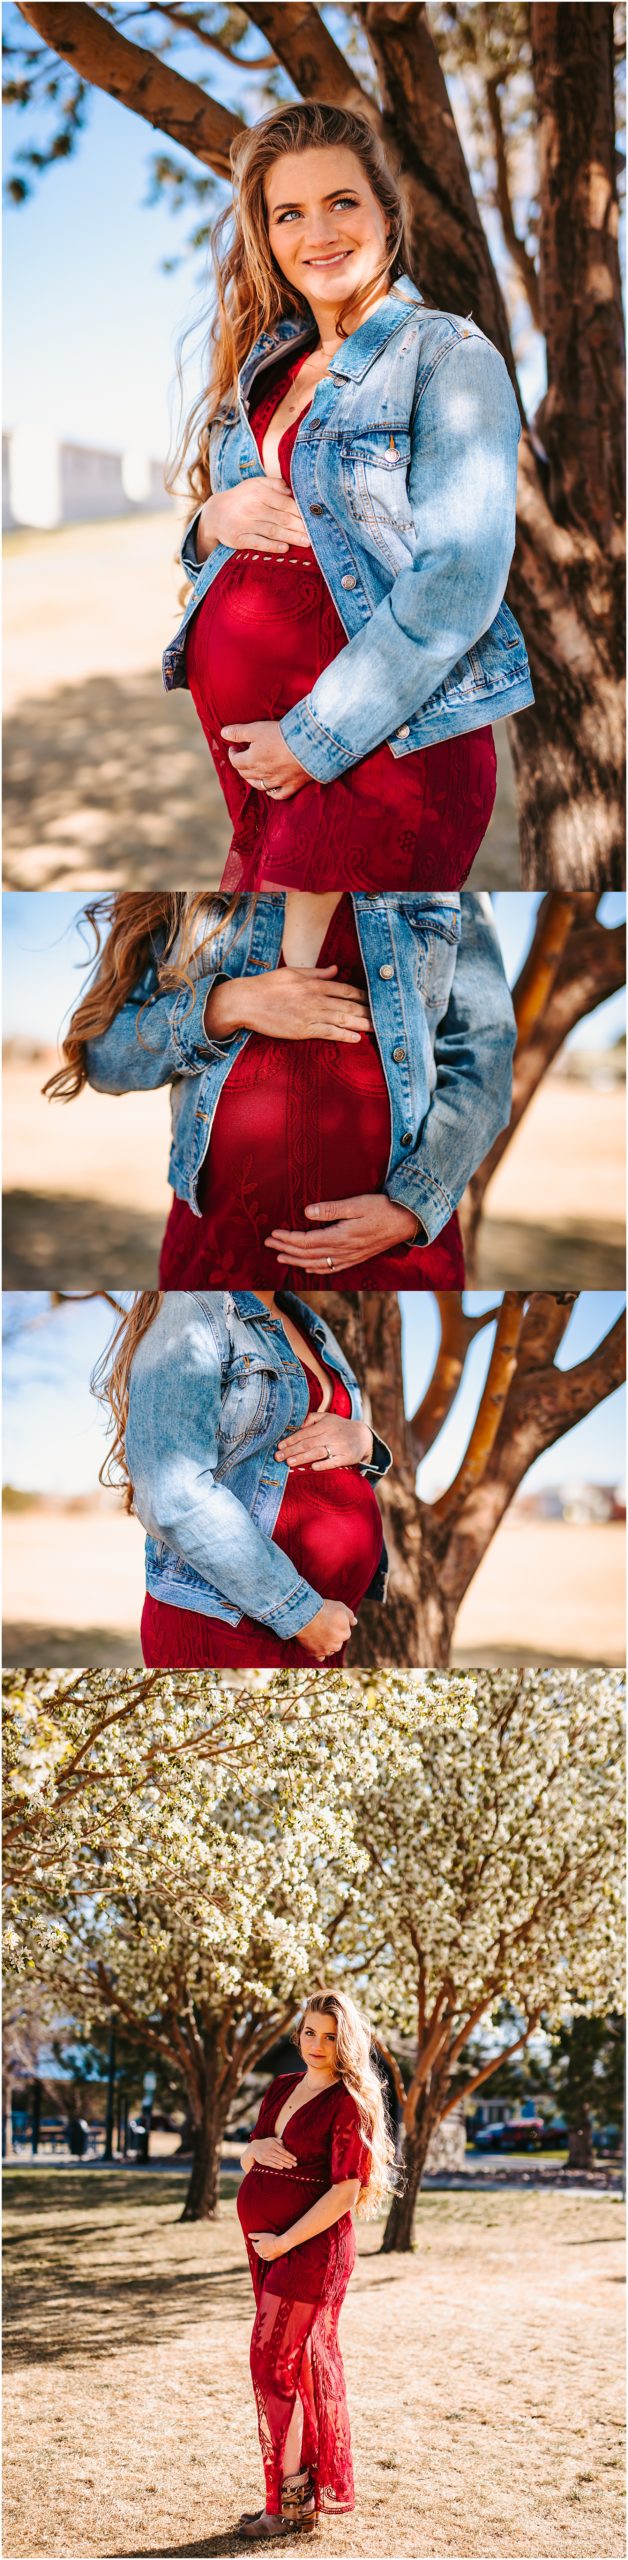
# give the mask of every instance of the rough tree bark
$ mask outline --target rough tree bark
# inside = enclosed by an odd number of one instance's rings
[[[548,390],[541,417],[523,432],[520,451],[518,538],[508,591],[529,645],[536,705],[508,724],[517,785],[523,884],[567,889],[621,885],[624,877],[623,709],[623,543],[624,371],[614,127],[612,6],[593,0],[567,7],[534,0],[530,13],[539,141],[541,206],[538,305],[548,344]],[[257,5],[246,10],[303,96],[328,98],[364,111],[399,158],[406,194],[413,269],[429,302],[472,314],[501,351],[517,390],[508,318],[422,0],[370,0],[358,10],[377,74],[381,106],[363,90],[314,5]],[[133,46],[86,5],[46,6],[20,0],[22,16],[88,81],[107,89],[224,176],[228,166],[228,140],[241,123],[142,47]],[[486,99],[494,128],[497,97]]]

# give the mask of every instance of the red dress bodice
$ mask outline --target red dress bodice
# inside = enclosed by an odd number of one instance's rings
[[[355,1465],[316,1472],[309,1466],[289,1471],[272,1540],[288,1555],[296,1570],[324,1598],[344,1601],[356,1614],[377,1570],[384,1536],[374,1487]],[[296,1638],[285,1642],[261,1624],[244,1615],[236,1626],[147,1597],[141,1621],[145,1661],[153,1667],[311,1667],[313,1658]],[[325,1370],[333,1392],[327,1413],[350,1417],[349,1390],[333,1370]],[[316,1373],[304,1364],[311,1413],[320,1409],[323,1391]],[[344,1659],[344,1648],[331,1658],[337,1669]]]
[[[278,1228],[307,1232],[306,1206],[384,1191],[390,1148],[390,1110],[385,1075],[373,1031],[354,1045],[319,1039],[295,1041],[251,1033],[222,1087],[199,1185],[201,1219],[180,1199],[173,1202],[162,1249],[159,1278],[163,1288],[236,1285],[276,1286],[278,1270],[283,1285],[299,1291],[313,1283],[301,1266],[280,1266],[265,1239]],[[338,1274],[342,1290],[451,1288],[464,1285],[464,1266],[458,1221],[454,1216],[432,1246],[388,1250]],[[317,965],[337,964],[339,978],[366,992],[367,983],[351,899],[345,895],[333,912]]]
[[[368,2180],[370,2155],[361,2135],[357,2104],[342,2082],[335,2082],[294,2112],[280,2137],[296,2159],[295,2169],[272,2169],[255,2164],[243,2177],[236,2206],[245,2237],[256,2231],[286,2232],[332,2184],[359,2176],[361,2184]],[[349,2213],[335,2225],[267,2265],[264,2280],[267,2291],[321,2303],[335,2274],[339,2244],[353,2264],[356,2243]],[[300,2078],[297,2072],[277,2078],[265,2094],[251,2139],[262,2139],[274,2134],[277,2119]],[[250,2250],[252,2269],[255,2276],[261,2263]]]
[[[346,634],[312,548],[293,547],[283,556],[238,550],[225,562],[191,621],[186,648],[186,675],[235,828],[220,888],[233,893],[276,885],[319,891],[339,887],[356,890],[457,888],[467,875],[489,821],[495,793],[495,750],[490,726],[395,760],[385,742],[331,783],[306,782],[295,796],[276,802],[246,784],[231,763],[220,727],[247,719],[279,721],[313,686],[322,670],[346,645]],[[261,457],[267,426],[305,358],[279,366],[254,407],[251,423]],[[307,403],[279,442],[279,464],[282,478],[291,486],[291,453]]]

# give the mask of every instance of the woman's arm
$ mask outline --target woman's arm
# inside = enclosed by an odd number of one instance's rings
[[[321,1598],[268,1535],[259,1530],[236,1495],[216,1479],[221,1398],[220,1356],[209,1319],[194,1293],[172,1292],[163,1299],[157,1318],[140,1343],[132,1366],[126,1448],[138,1515],[151,1536],[164,1541],[236,1608],[271,1628],[281,1639],[298,1635],[324,1606]]]
[[[156,963],[143,977],[105,1032],[87,1042],[85,1055],[88,1080],[95,1090],[112,1093],[157,1088],[177,1077],[197,1075],[211,1058],[224,1053],[226,1035],[212,1035],[205,1018],[208,999],[217,983],[217,974],[208,969],[197,978],[191,991],[189,984],[166,993],[160,993]]]
[[[353,766],[416,714],[478,638],[489,629],[504,595],[515,538],[517,459],[520,423],[516,400],[503,359],[487,341],[471,335],[454,337],[436,364],[420,402],[413,434],[408,499],[413,521],[414,556],[370,618],[323,671],[312,688],[279,722],[283,740],[311,778],[327,781]]]
[[[461,902],[461,936],[449,1006],[435,1037],[436,1087],[415,1149],[389,1179],[391,1196],[413,1210],[421,1223],[425,1241],[432,1241],[440,1232],[499,1132],[508,1125],[512,1100],[512,1063],[517,1034],[514,1012],[489,899],[485,893],[464,892]]]
[[[264,2259],[276,2259],[330,2228],[355,2206],[360,2192],[360,2178],[353,2178],[336,2183],[281,2235],[261,2233],[251,2234],[252,2244]]]

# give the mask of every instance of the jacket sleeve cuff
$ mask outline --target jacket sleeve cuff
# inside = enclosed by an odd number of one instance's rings
[[[198,578],[204,563],[198,559],[196,544],[196,531],[202,508],[199,506],[183,537],[179,553],[180,564],[187,578],[193,583]]]
[[[388,1187],[388,1196],[412,1212],[420,1223],[414,1244],[419,1248],[434,1241],[453,1214],[457,1204],[435,1177],[418,1167],[413,1171],[410,1166],[406,1174],[399,1168]]]
[[[312,711],[310,701],[304,697],[281,719],[279,726],[286,743],[301,764],[309,778],[327,783],[359,761],[359,754],[346,740],[339,738],[322,725]]]
[[[239,1042],[247,1035],[242,1031],[234,1032],[220,1041],[212,1039],[205,1026],[204,1016],[207,1000],[221,973],[217,972],[200,978],[195,983],[192,998],[188,987],[184,987],[177,999],[172,1018],[172,1041],[177,1066],[181,1072],[189,1073],[191,1067],[205,1064],[212,1058],[221,1058],[234,1042]]]
[[[392,1454],[387,1444],[373,1431],[373,1447],[371,1461],[360,1470],[361,1474],[369,1480],[376,1482],[388,1473],[393,1463]]]
[[[278,1637],[284,1640],[297,1636],[323,1606],[322,1597],[303,1578],[298,1577],[288,1593],[280,1603],[265,1608],[263,1621]]]

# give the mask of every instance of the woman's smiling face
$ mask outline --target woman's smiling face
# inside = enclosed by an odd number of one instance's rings
[[[359,160],[347,146],[330,146],[283,154],[273,163],[266,178],[265,195],[270,249],[287,282],[315,307],[332,313],[338,304],[369,284],[381,266],[387,250],[387,226],[383,208],[372,190]]]
[[[299,2038],[301,2054],[307,2066],[314,2071],[336,2074],[337,2023],[332,2013],[307,2011]]]

